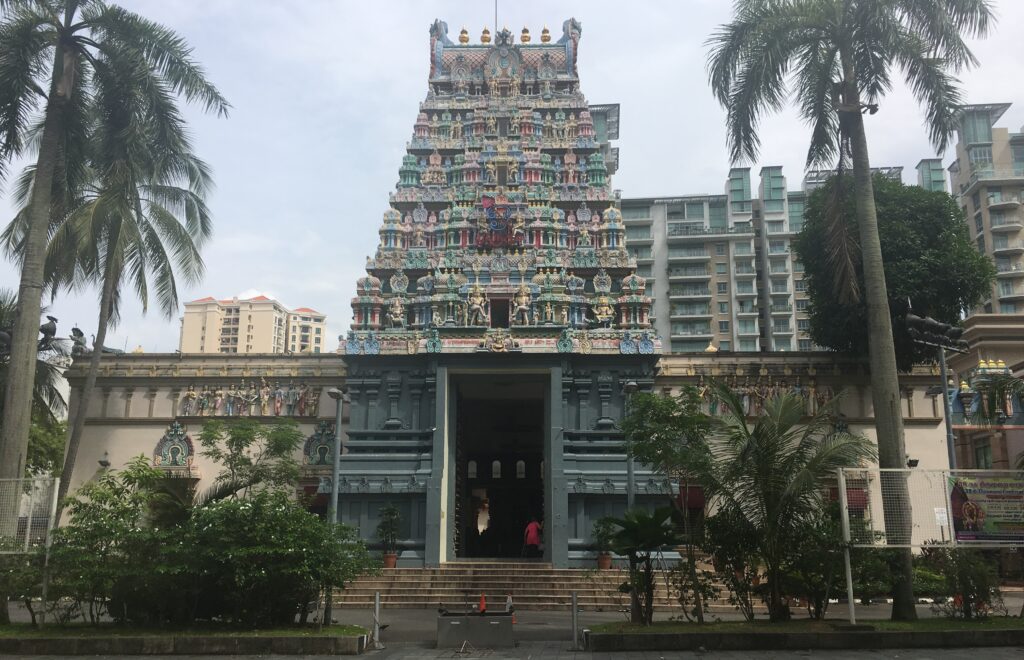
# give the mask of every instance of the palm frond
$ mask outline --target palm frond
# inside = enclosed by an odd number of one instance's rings
[[[48,19],[28,3],[12,3],[6,8],[7,12],[0,26],[0,182],[4,179],[7,165],[11,158],[21,154],[24,144],[24,136],[28,128],[32,114],[47,95],[39,82],[45,78],[56,37],[55,31],[46,27]]]

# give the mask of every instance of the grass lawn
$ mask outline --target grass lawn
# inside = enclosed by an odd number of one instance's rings
[[[830,632],[836,630],[835,624],[842,625],[846,621],[835,619],[816,621],[805,619],[773,624],[765,620],[751,622],[735,621],[701,624],[673,621],[657,621],[651,626],[641,626],[623,622],[604,623],[591,627],[591,631],[597,633],[629,633],[640,634],[663,633],[707,633],[740,632],[772,633],[777,632]],[[993,630],[1016,629],[1024,628],[1024,619],[1014,616],[994,616],[980,620],[967,621],[942,618],[927,618],[912,622],[894,622],[885,620],[860,621],[880,631],[920,631]]]
[[[174,637],[231,636],[293,637],[310,636],[358,636],[368,633],[363,627],[354,625],[333,625],[324,627],[320,633],[315,625],[296,626],[285,626],[265,629],[249,630],[217,625],[200,625],[184,628],[144,628],[110,624],[91,625],[80,623],[75,623],[63,626],[50,624],[40,627],[32,627],[29,623],[0,626],[0,637],[117,637],[162,636]]]

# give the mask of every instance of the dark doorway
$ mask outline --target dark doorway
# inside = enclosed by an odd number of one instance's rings
[[[542,377],[519,375],[511,376],[490,375],[486,376],[456,376],[456,473],[455,486],[457,522],[455,544],[457,558],[524,558],[523,533],[531,517],[543,521],[544,515],[543,448],[545,408],[545,382]]]
[[[509,328],[509,300],[506,298],[492,298],[490,301],[490,319],[492,328]]]

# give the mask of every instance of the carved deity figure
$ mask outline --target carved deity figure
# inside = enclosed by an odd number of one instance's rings
[[[514,305],[512,317],[513,324],[524,325],[530,325],[530,307],[532,300],[531,294],[525,285],[520,285],[518,290],[513,299]]]
[[[261,380],[260,396],[259,400],[260,406],[260,412],[261,416],[267,416],[269,406],[272,396],[272,390],[265,378]]]
[[[525,220],[521,212],[517,211],[513,217],[512,228],[512,236],[514,241],[518,243],[520,241],[525,238]]]
[[[388,312],[388,319],[391,328],[405,328],[405,311],[404,306],[399,298],[397,296],[392,299]]]
[[[232,384],[225,392],[224,403],[225,415],[229,417],[235,415],[235,400],[238,392]]]
[[[200,392],[197,401],[197,414],[200,416],[205,416],[211,399],[211,393],[208,387],[204,387]]]
[[[486,310],[487,302],[486,296],[479,285],[475,285],[470,291],[468,298],[467,319],[467,325],[489,325],[489,317]]]
[[[297,403],[298,416],[305,416],[308,399],[308,394],[309,392],[308,387],[304,382],[299,387]]]
[[[194,385],[189,385],[187,390],[183,397],[182,410],[182,414],[185,416],[191,416],[195,414],[195,407],[197,396],[198,396],[194,389]]]
[[[217,416],[221,415],[224,402],[224,390],[218,385],[214,395],[213,404],[214,402],[213,415]]]
[[[318,411],[321,395],[321,388],[314,388],[310,387],[307,392],[306,415],[314,417],[318,415]]]
[[[614,318],[614,310],[605,296],[600,296],[593,308],[594,315],[598,322],[602,327],[609,327]]]
[[[299,397],[299,391],[295,386],[293,381],[291,381],[285,394],[286,414],[289,416],[294,416],[296,412],[296,408]]]
[[[492,135],[497,133],[497,123],[495,118],[492,116],[487,118],[486,125],[487,133]]]
[[[259,391],[254,380],[250,385],[250,386],[246,394],[246,408],[248,416],[252,416],[257,412],[257,408],[259,396]]]
[[[280,383],[276,381],[273,393],[274,409],[274,415],[279,417],[282,413],[282,409],[285,398],[285,392]]]

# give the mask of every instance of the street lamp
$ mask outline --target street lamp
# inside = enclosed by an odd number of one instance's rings
[[[930,317],[920,317],[912,313],[908,305],[905,321],[908,334],[915,344],[936,347],[939,359],[947,444],[947,452],[950,470],[956,469],[955,443],[952,425],[952,414],[948,383],[948,375],[944,351],[949,350],[959,353],[967,353],[969,345],[962,337],[964,332],[963,328],[942,323]]]
[[[627,510],[633,509],[635,502],[635,493],[636,492],[634,462],[631,441],[626,437],[627,485]],[[630,402],[632,395],[638,391],[638,385],[636,381],[630,380],[625,383],[623,388],[625,395],[625,411],[627,415],[629,414]]]
[[[328,519],[332,524],[338,521],[337,509],[339,493],[339,483],[341,440],[341,432],[343,408],[344,390],[333,387],[327,390],[327,394],[336,401],[336,410],[334,434],[333,455],[332,483],[331,498],[328,511]]]

